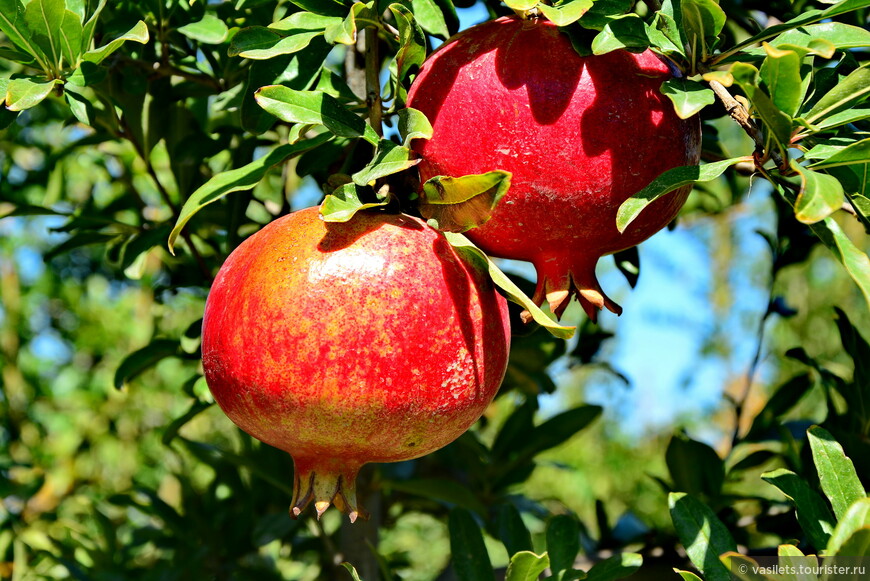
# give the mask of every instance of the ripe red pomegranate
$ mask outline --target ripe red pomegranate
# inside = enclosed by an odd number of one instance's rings
[[[414,217],[376,213],[357,214],[348,224],[323,223],[314,207],[277,219],[241,244],[225,262],[214,281],[205,308],[202,349],[205,376],[216,401],[233,422],[254,437],[291,454],[296,468],[292,512],[295,517],[313,500],[319,517],[332,501],[354,521],[361,512],[355,497],[355,476],[362,465],[369,462],[393,462],[419,457],[452,442],[478,419],[499,388],[506,369],[509,345],[509,326],[506,302],[495,290],[486,272],[459,255],[441,234]]]
[[[409,91],[407,105],[426,113],[435,131],[430,140],[417,140],[415,147],[423,161],[418,166],[423,181],[437,175],[460,176],[500,169],[513,172],[512,186],[487,223],[467,233],[483,250],[495,256],[532,261],[539,275],[534,300],[540,305],[546,296],[554,313],[560,316],[575,294],[592,320],[602,307],[620,314],[621,308],[603,294],[594,271],[599,257],[634,246],[665,226],[675,217],[692,188],[683,187],[653,203],[620,235],[614,221],[619,205],[669,168],[699,163],[700,121],[679,119],[658,87],[672,75],[663,61],[649,51],[639,54],[617,51],[599,56],[581,57],[555,25],[548,21],[505,17],[469,28],[445,43],[427,59]]]

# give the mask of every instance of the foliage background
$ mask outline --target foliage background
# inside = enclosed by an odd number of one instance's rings
[[[317,122],[258,106],[253,91],[273,84],[330,96],[360,120],[368,114],[364,28],[378,23],[380,53],[372,56],[385,106],[386,135],[399,142],[397,114],[416,62],[460,25],[511,11],[501,2],[433,0],[369,3],[260,0],[180,1],[1,0],[0,85],[8,107],[0,112],[0,364],[2,375],[0,453],[0,579],[290,579],[351,578],[339,562],[350,560],[364,579],[491,578],[514,560],[511,576],[530,579],[544,561],[565,580],[601,562],[593,578],[677,579],[671,568],[694,569],[710,580],[724,578],[719,554],[736,549],[762,555],[791,540],[807,554],[826,550],[833,527],[865,535],[866,517],[846,516],[813,460],[806,429],[823,423],[854,461],[854,478],[839,496],[861,502],[868,473],[870,350],[858,334],[868,328],[866,238],[867,3],[765,2],[567,2],[538,6],[558,18],[584,17],[567,26],[581,51],[653,44],[680,64],[690,79],[672,92],[684,113],[699,109],[705,124],[705,165],[744,157],[698,185],[675,231],[662,233],[641,248],[643,272],[634,291],[615,265],[603,264],[603,278],[628,312],[592,324],[574,307],[563,318],[579,330],[568,343],[543,331],[517,328],[508,378],[500,396],[479,425],[445,450],[414,462],[372,467],[364,477],[373,522],[350,527],[330,511],[321,522],[287,517],[292,479],[290,458],[241,434],[212,403],[199,366],[199,324],[210,278],[234,246],[274,217],[321,201],[352,174],[372,165],[384,143],[355,123],[336,137]],[[800,62],[786,89],[772,90],[772,69],[785,70],[791,57],[742,43],[770,27],[826,9],[840,29],[788,40]],[[753,106],[756,142],[711,97],[711,81],[727,83],[730,69],[733,93]],[[800,117],[837,86],[850,88],[832,113],[850,121],[813,134]],[[804,486],[796,517],[788,484],[766,484],[774,469],[789,469]],[[345,205],[381,202],[364,183],[341,191]],[[686,511],[717,531],[709,543],[681,527]],[[676,362],[656,347],[672,336],[686,345],[691,356]],[[189,218],[172,255],[165,244],[180,218]],[[501,263],[523,287],[530,273],[524,265]],[[735,69],[719,58],[734,46],[744,65]],[[410,172],[378,177],[397,188]],[[675,29],[662,14],[683,15]],[[685,289],[685,273],[703,273]],[[675,410],[649,419],[651,409]],[[668,492],[689,493],[691,504]]]

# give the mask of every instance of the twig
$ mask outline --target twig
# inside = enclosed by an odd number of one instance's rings
[[[745,107],[731,95],[727,88],[718,81],[712,80],[708,82],[711,88],[723,104],[728,113],[754,141],[756,148],[756,152],[762,154],[767,153],[779,169],[786,166],[779,152],[772,150],[765,153],[765,143],[757,127]]]
[[[369,113],[369,122],[379,137],[383,137],[382,120],[382,107],[379,75],[380,71],[380,61],[378,47],[379,40],[377,28],[370,27],[365,29],[366,101]]]

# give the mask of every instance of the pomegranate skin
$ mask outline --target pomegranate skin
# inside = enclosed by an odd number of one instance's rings
[[[461,256],[441,235],[418,219],[402,215],[359,213],[348,224],[323,223],[315,207],[278,218],[242,243],[228,258],[213,283],[205,308],[202,350],[205,376],[214,398],[232,421],[249,434],[292,455],[296,469],[291,513],[296,517],[313,499],[319,517],[332,501],[353,520],[362,512],[355,499],[355,477],[360,467],[367,462],[393,462],[419,457],[452,442],[479,418],[499,388],[507,366],[509,335],[507,304],[481,268]]]
[[[409,91],[407,105],[425,112],[435,129],[431,139],[415,141],[415,148],[422,160],[418,167],[423,181],[438,175],[458,176],[502,169],[512,173],[512,185],[488,222],[466,234],[490,255],[533,262],[539,276],[534,300],[540,305],[546,297],[557,316],[562,313],[574,294],[592,319],[602,307],[618,313],[622,309],[602,293],[594,272],[599,257],[637,245],[675,218],[692,188],[687,185],[655,201],[621,234],[616,227],[616,213],[620,204],[669,168],[698,164],[700,151],[700,119],[681,120],[658,88],[672,75],[663,61],[649,50],[639,55],[619,50],[599,56],[581,57],[555,25],[548,21],[505,17],[469,28],[445,43],[427,59]]]

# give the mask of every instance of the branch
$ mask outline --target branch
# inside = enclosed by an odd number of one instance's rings
[[[728,113],[753,140],[756,146],[756,152],[766,153],[773,160],[777,167],[781,168],[785,165],[780,153],[774,150],[765,152],[765,143],[757,127],[745,107],[731,95],[727,88],[718,81],[712,79],[709,83],[711,88],[723,104]]]
[[[380,61],[378,50],[379,41],[377,28],[370,27],[365,29],[365,54],[366,102],[369,113],[369,122],[379,137],[383,137],[382,122],[382,106],[379,75],[380,71]]]

